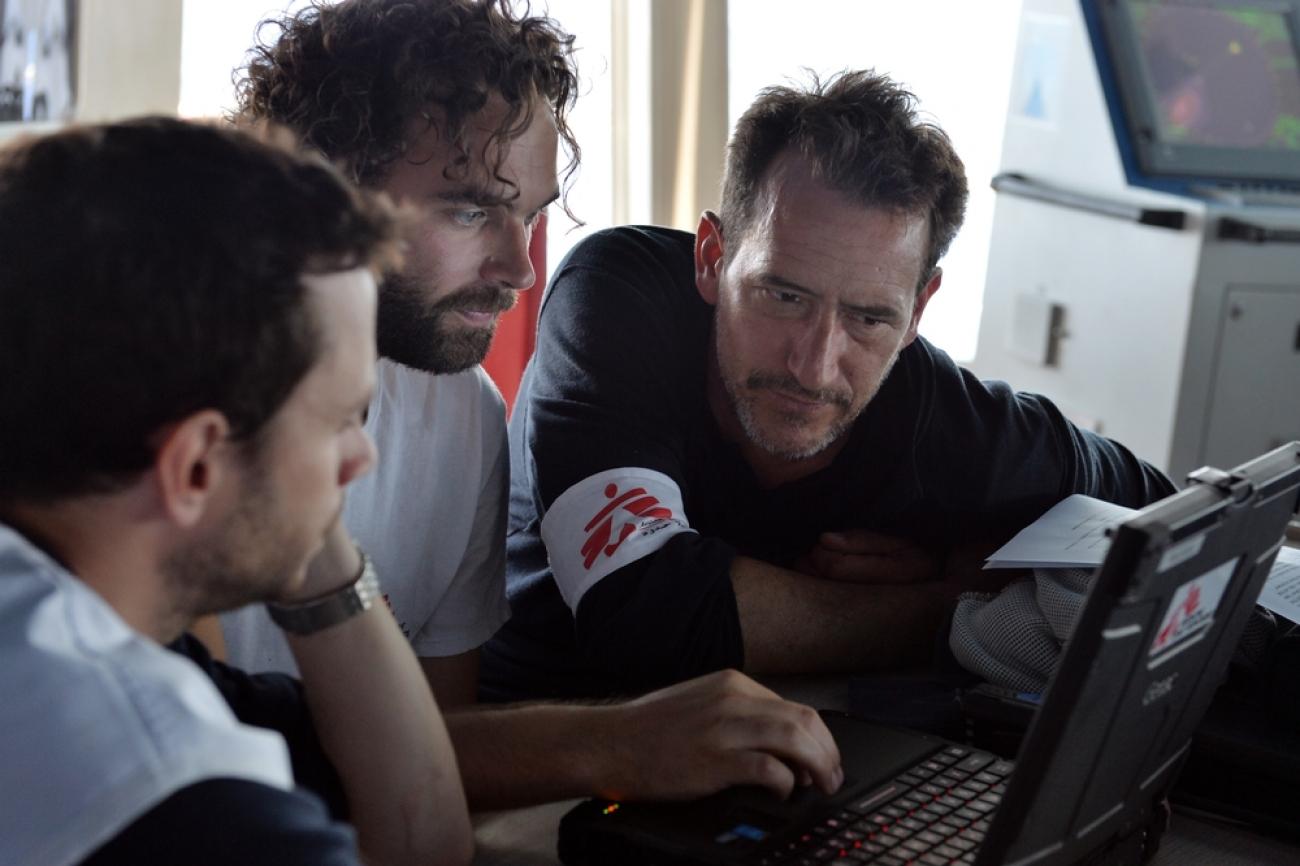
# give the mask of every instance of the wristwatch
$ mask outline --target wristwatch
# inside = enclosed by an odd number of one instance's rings
[[[282,604],[267,602],[266,607],[271,618],[280,628],[297,635],[309,635],[342,622],[370,609],[380,594],[380,590],[376,572],[369,557],[358,548],[362,563],[360,574],[355,581],[323,597],[299,604]]]

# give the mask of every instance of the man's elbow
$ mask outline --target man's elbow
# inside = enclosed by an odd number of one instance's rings
[[[361,859],[368,866],[468,866],[474,858],[475,844],[473,830],[463,792],[458,785],[455,789],[445,789],[440,793],[426,791],[400,800],[383,822],[356,814]]]
[[[456,802],[434,812],[432,825],[436,832],[427,834],[418,845],[412,844],[411,858],[403,866],[427,866],[433,864],[452,866],[469,866],[475,855],[475,838],[463,791],[458,789]]]
[[[472,826],[467,816],[449,821],[445,815],[433,815],[429,820],[409,822],[407,836],[396,844],[382,845],[361,845],[362,861],[369,866],[469,866],[475,855],[475,842]]]
[[[446,841],[445,853],[440,855],[436,853],[432,856],[425,855],[422,859],[412,861],[412,866],[419,864],[448,864],[448,866],[469,866],[474,858],[475,850],[475,840],[472,827],[467,821],[465,826],[455,839]]]

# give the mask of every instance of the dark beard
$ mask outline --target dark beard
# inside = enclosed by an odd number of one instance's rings
[[[800,461],[814,457],[840,438],[856,418],[856,413],[850,413],[851,399],[846,395],[833,389],[813,390],[802,387],[792,375],[754,372],[747,377],[742,388],[724,378],[723,384],[737,419],[750,443],[766,453],[783,460]],[[762,390],[782,392],[838,407],[843,411],[840,421],[831,427],[821,440],[798,449],[786,446],[768,437],[757,421],[751,395]],[[782,423],[793,429],[802,426],[803,420],[798,414],[782,415]]]
[[[386,280],[380,290],[377,321],[377,347],[380,355],[403,365],[435,374],[448,374],[463,371],[481,362],[487,354],[496,326],[485,328],[451,327],[446,320],[452,312],[463,310],[505,312],[514,305],[517,294],[515,290],[491,284],[480,284],[461,289],[431,304],[424,303],[420,288],[408,283],[399,275]]]

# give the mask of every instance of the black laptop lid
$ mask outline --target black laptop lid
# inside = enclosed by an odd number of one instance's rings
[[[1227,473],[1201,469],[1187,489],[1139,512],[1118,528],[1051,683],[1018,757],[1017,768],[975,863],[980,864],[1072,864],[1118,835],[1123,836],[1148,820],[1153,803],[1166,792],[1186,753],[1193,731],[1209,705],[1269,571],[1300,494],[1300,444],[1292,443]]]

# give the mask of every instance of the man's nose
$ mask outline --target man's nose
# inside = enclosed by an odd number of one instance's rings
[[[484,265],[483,272],[484,279],[515,289],[528,289],[534,284],[536,276],[529,253],[533,227],[522,220],[510,218],[506,220],[499,231],[497,241]]]
[[[363,428],[358,427],[355,432],[357,436],[348,443],[348,451],[341,463],[339,477],[340,486],[344,486],[368,472],[374,465],[377,459],[377,448],[372,438]]]
[[[833,312],[827,311],[802,324],[802,329],[796,336],[789,353],[787,361],[787,368],[801,386],[809,390],[822,390],[835,384],[839,376],[845,336]]]

